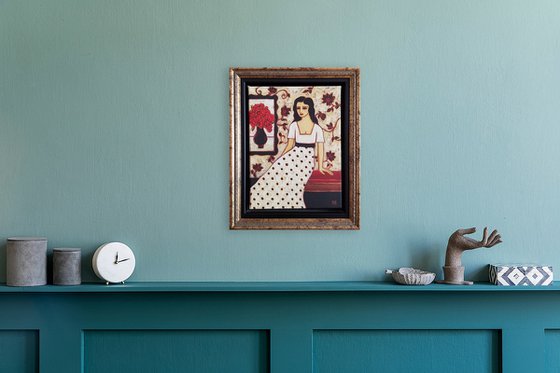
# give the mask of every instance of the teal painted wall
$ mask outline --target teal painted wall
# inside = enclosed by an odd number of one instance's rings
[[[560,219],[560,3],[556,1],[296,1],[29,1],[0,1],[0,240],[17,235],[40,235],[49,237],[49,247],[81,247],[84,252],[84,280],[95,278],[87,263],[98,244],[118,239],[129,244],[138,253],[135,281],[196,280],[382,280],[382,269],[410,265],[440,272],[448,234],[460,226],[497,227],[503,235],[503,245],[463,255],[467,278],[483,279],[488,262],[536,262],[560,266],[555,232]],[[229,231],[228,226],[229,111],[228,72],[229,66],[357,66],[361,68],[362,106],[362,229],[356,232],[284,231]],[[5,277],[5,249],[0,254],[0,279]]]

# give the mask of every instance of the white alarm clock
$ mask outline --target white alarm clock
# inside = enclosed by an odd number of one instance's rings
[[[95,252],[92,261],[93,270],[97,276],[108,284],[111,283],[124,283],[133,273],[135,266],[135,257],[133,251],[126,244],[119,242],[110,242],[99,247]]]

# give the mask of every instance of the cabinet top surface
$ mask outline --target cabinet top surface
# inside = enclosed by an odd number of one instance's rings
[[[484,282],[478,282],[471,286],[463,285],[455,285],[433,284],[422,286],[401,285],[390,282],[322,282],[317,282],[129,282],[122,284],[86,283],[74,286],[59,286],[53,285],[18,287],[8,286],[0,284],[0,293],[124,293],[147,292],[404,292],[492,292],[528,291],[532,292],[553,291],[560,291],[560,281],[556,282],[549,286],[499,286]]]

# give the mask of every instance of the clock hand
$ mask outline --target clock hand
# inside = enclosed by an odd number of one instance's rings
[[[116,254],[116,258],[114,263],[117,264],[119,261],[119,255],[117,251]]]
[[[129,258],[124,258],[126,259],[119,260],[114,263],[117,264],[131,259]]]

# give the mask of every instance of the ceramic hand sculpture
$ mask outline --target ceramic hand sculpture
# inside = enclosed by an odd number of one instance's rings
[[[465,285],[472,285],[473,282],[464,280],[464,268],[461,264],[461,256],[464,251],[471,250],[483,247],[490,248],[502,242],[501,237],[497,230],[494,230],[488,237],[488,228],[484,228],[482,240],[479,242],[464,235],[476,232],[476,228],[463,229],[459,229],[450,236],[446,252],[445,265],[443,268],[444,274],[444,280],[439,283]]]

